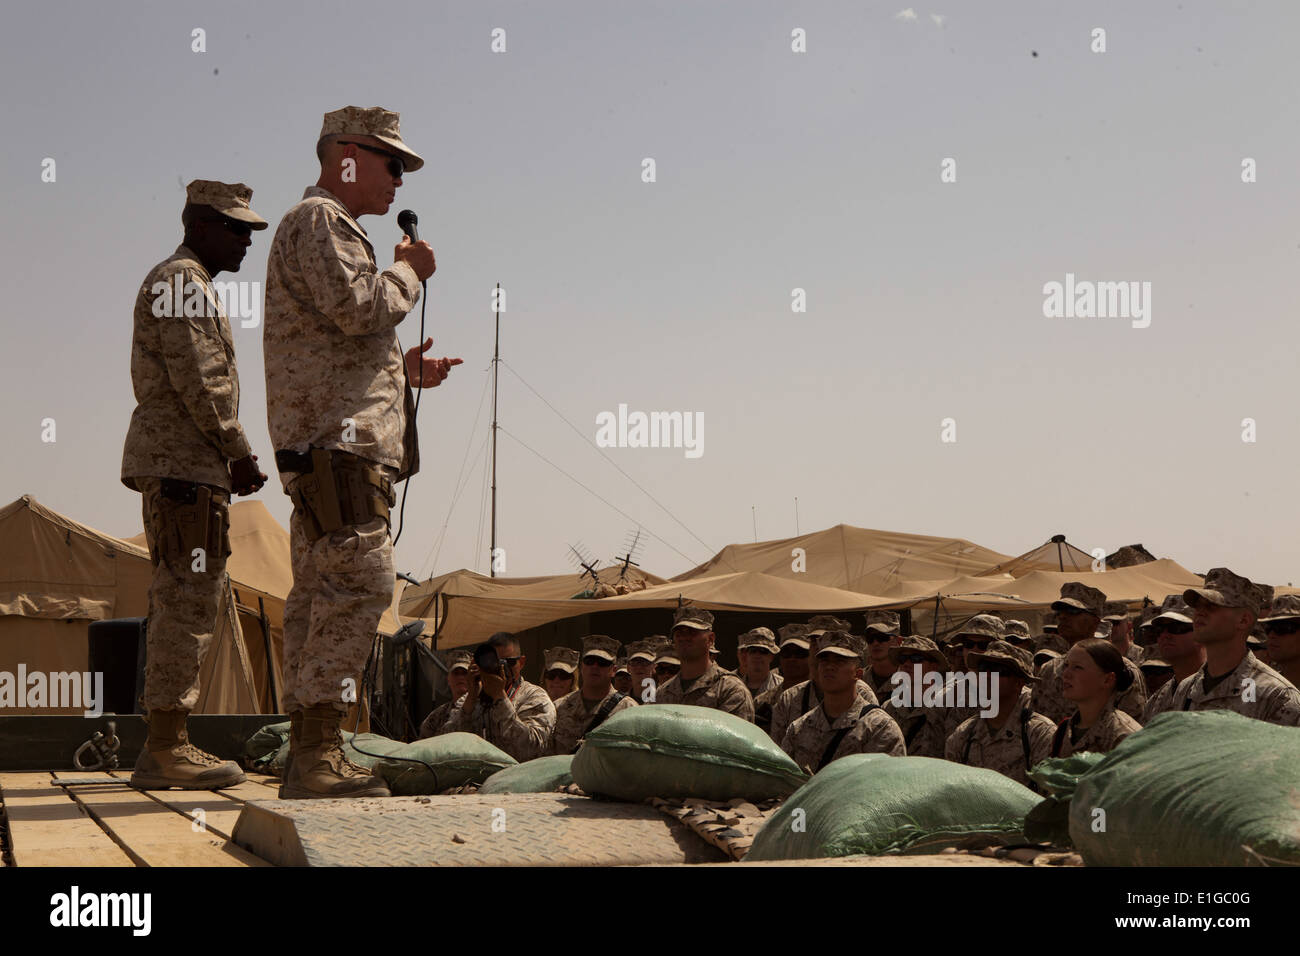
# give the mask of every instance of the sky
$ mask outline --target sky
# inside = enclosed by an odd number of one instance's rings
[[[17,3],[9,7],[0,66],[3,89],[3,431],[0,501],[27,494],[79,521],[123,538],[141,531],[139,496],[119,483],[122,444],[134,404],[129,367],[134,296],[143,276],[180,243],[184,184],[196,178],[248,183],[254,208],[274,225],[318,177],[314,149],[323,113],[350,104],[400,111],[403,138],[427,163],[405,181],[388,216],[363,218],[382,268],[391,264],[398,209],[413,208],[438,260],[426,299],[434,353],[465,359],[420,405],[421,472],[411,480],[396,567],[420,578],[464,567],[488,571],[486,471],[493,330],[492,287],[502,284],[497,536],[510,576],[567,572],[571,544],[608,565],[640,526],[639,564],[663,577],[686,571],[729,543],[793,536],[805,532],[839,524],[964,538],[1015,555],[1060,532],[1084,551],[1138,543],[1197,572],[1219,565],[1273,585],[1300,579],[1300,537],[1290,534],[1300,435],[1295,388],[1300,128],[1294,121],[1300,7],[1283,2],[997,3],[674,2],[390,3]],[[698,457],[681,447],[596,447],[598,417],[628,411],[677,411],[705,422]],[[1077,281],[1137,283],[1151,291],[1147,316],[1047,317],[1044,285]],[[233,322],[244,427],[263,464],[271,462],[260,327]],[[272,230],[257,234],[237,279],[262,289]],[[257,496],[287,526],[290,504],[274,479]],[[398,328],[404,348],[419,338],[418,310]]]

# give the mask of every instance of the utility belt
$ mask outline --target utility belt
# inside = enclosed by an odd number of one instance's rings
[[[228,513],[229,493],[204,484],[163,477],[160,490],[163,500],[164,522],[166,526],[162,529],[163,545],[177,548],[180,559],[188,562],[197,548],[210,557],[227,558],[230,554]]]
[[[378,517],[390,524],[390,510],[396,501],[392,480],[382,466],[347,452],[313,447],[304,453],[278,451],[274,454],[279,471],[302,473],[287,488],[295,507],[307,518],[306,529],[312,544],[325,535],[349,526],[365,524]]]

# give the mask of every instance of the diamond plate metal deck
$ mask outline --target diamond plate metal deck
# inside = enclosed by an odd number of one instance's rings
[[[681,824],[648,805],[601,801],[559,793],[378,798],[372,799],[251,801],[246,803],[232,833],[232,842],[276,865],[319,866],[594,866],[725,862],[726,856]]]

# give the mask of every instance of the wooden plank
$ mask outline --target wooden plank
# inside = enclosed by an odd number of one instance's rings
[[[0,774],[0,793],[3,797],[15,864],[30,867],[53,866],[98,867],[135,865],[122,849],[62,788],[53,786],[49,772]]]
[[[130,788],[124,781],[109,785],[74,785],[67,788],[77,802],[107,831],[146,866],[222,866],[226,867],[265,866],[269,864],[235,845],[211,830],[197,832],[192,828],[190,816],[148,793]],[[215,811],[222,825],[233,827],[221,814],[230,801],[213,797],[211,791],[166,791],[171,801],[185,804],[188,809],[203,807],[211,814]],[[59,772],[56,777],[75,779],[85,774]],[[238,811],[224,811],[238,816]]]

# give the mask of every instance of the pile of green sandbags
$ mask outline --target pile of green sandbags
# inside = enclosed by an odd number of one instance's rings
[[[889,853],[932,854],[948,847],[975,848],[1024,842],[1022,827],[1024,816],[1040,799],[1028,788],[996,772],[933,758],[856,754],[834,760],[793,794],[757,833],[746,860],[798,860],[863,854],[880,855]]]
[[[657,704],[618,711],[588,735],[572,762],[572,778],[585,792],[634,802],[656,797],[667,799],[690,797],[723,801],[739,798],[755,801],[784,796],[801,786],[808,777],[765,733],[748,721],[716,709],[687,705]]]
[[[492,775],[478,791],[483,794],[506,793],[549,793],[573,783],[571,768],[573,756],[568,754],[537,758],[500,771]]]
[[[402,745],[374,765],[374,772],[385,779],[393,796],[433,794],[470,783],[481,783],[494,773],[519,764],[516,760],[479,736],[464,732],[453,732]]]
[[[1024,830],[1027,840],[1036,843],[1048,843],[1058,847],[1072,846],[1069,830],[1070,805],[1079,779],[1105,758],[1104,754],[1086,751],[1063,758],[1050,758],[1042,761],[1029,771],[1029,776],[1039,787],[1045,798],[1026,815]]]
[[[263,726],[250,737],[245,746],[245,765],[250,771],[278,776],[282,774],[289,754],[290,721]],[[405,746],[402,742],[379,735],[367,733],[359,734],[343,731],[345,755],[354,763],[367,769],[372,769],[379,757],[373,755],[385,756]],[[359,748],[370,753],[360,753]]]
[[[1069,829],[1074,844],[1089,866],[1139,865],[1144,866],[1300,865],[1300,729],[1274,725],[1226,711],[1166,712],[1122,742],[1079,779],[1071,803]]]

